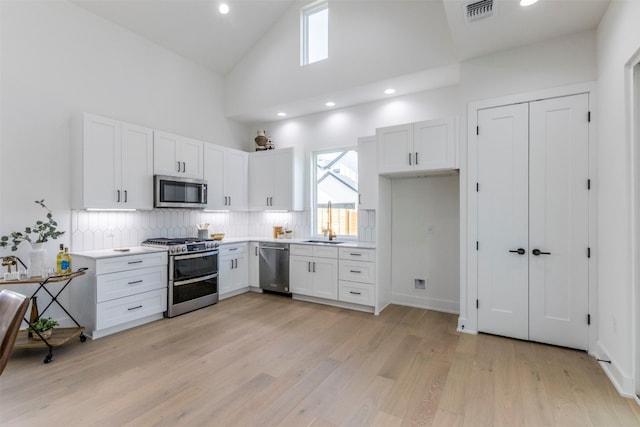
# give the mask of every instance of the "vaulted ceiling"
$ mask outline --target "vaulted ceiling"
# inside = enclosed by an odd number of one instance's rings
[[[596,28],[611,0],[542,0],[527,8],[520,7],[519,0],[495,0],[493,17],[470,23],[465,20],[466,6],[474,0],[330,0],[330,3],[350,3],[361,12],[368,25],[378,25],[382,31],[391,31],[395,27],[416,33],[416,44],[408,49],[416,49],[416,57],[425,57],[424,48],[435,49],[430,55],[435,68],[474,57]],[[231,10],[226,16],[218,13],[218,5],[223,0],[71,0],[77,5],[107,20],[111,21],[212,70],[224,78],[233,74],[235,68],[269,32],[279,25],[283,16],[312,1],[276,0],[228,0]],[[379,54],[363,40],[358,55],[374,55]],[[358,22],[352,20],[353,36],[358,37]],[[428,37],[430,43],[418,42],[418,37]],[[390,13],[393,7],[402,8],[402,13]],[[371,84],[363,75],[362,84]],[[412,57],[409,51],[402,54],[408,58]],[[420,17],[426,10],[431,16]],[[416,19],[407,19],[411,14],[417,15]],[[357,81],[351,81],[352,86],[358,86]],[[415,90],[425,90],[417,85]]]

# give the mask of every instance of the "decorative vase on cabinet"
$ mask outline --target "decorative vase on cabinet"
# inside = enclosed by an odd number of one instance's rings
[[[44,248],[42,243],[31,243],[32,249],[29,253],[29,268],[31,277],[44,277],[46,270],[46,251]]]

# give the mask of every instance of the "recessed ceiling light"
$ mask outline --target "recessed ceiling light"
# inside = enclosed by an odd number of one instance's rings
[[[392,88],[389,88],[384,91],[385,94],[390,95],[396,92],[396,90]]]
[[[521,0],[520,3],[521,6],[524,7],[532,5],[538,1],[539,0]]]
[[[328,107],[334,107],[336,105],[335,102],[331,101],[327,102],[324,104]]]
[[[223,3],[222,2],[219,6],[219,12],[224,15],[228,13],[230,9],[228,5],[229,4]]]
[[[288,114],[284,112],[279,112],[276,114],[280,117],[284,117]]]

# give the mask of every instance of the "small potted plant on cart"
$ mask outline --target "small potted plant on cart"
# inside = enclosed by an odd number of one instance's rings
[[[41,340],[41,336],[44,339],[49,339],[53,332],[53,328],[59,325],[57,321],[50,318],[41,317],[27,329],[33,332],[32,338],[36,340]]]

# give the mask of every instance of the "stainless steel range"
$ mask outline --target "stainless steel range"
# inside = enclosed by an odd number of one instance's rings
[[[143,241],[142,246],[146,246],[166,249],[169,253],[168,276],[168,307],[165,316],[172,317],[217,303],[218,299],[218,243],[212,240],[193,238],[154,238]]]

